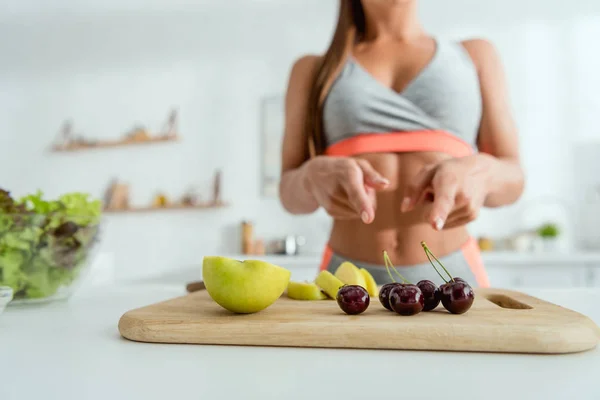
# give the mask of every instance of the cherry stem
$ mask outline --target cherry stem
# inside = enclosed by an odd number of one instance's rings
[[[407,280],[396,270],[388,256],[387,251],[384,251],[384,261],[387,269],[388,262],[392,270],[401,278],[403,282],[407,284],[412,284]],[[389,270],[388,268],[388,272],[389,274]]]
[[[384,256],[384,262],[386,269],[387,272],[389,276],[392,281],[392,282],[396,283],[395,279],[394,278],[391,274],[388,264],[386,256],[388,256],[387,255],[386,251],[383,252]]]
[[[443,281],[444,283],[448,283],[448,282],[442,275],[432,261],[429,255],[426,250],[426,252],[425,253],[429,261],[433,267],[436,272],[440,277]]]
[[[447,282],[439,272],[430,258],[430,254],[433,257],[450,278],[451,282],[455,282],[452,276],[437,257],[433,254],[424,241],[421,244],[430,262],[440,277],[447,283]]]

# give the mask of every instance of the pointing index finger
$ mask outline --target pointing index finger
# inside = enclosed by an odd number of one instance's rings
[[[351,170],[346,181],[343,181],[342,184],[348,196],[349,202],[360,216],[364,223],[371,223],[374,217],[374,208],[371,201],[364,184],[364,177],[362,171],[358,166],[356,169]]]
[[[432,183],[434,194],[434,199],[430,216],[431,220],[430,221],[436,230],[442,230],[447,218],[454,206],[456,196],[458,189],[458,179],[452,174],[443,172],[434,176]]]
[[[433,177],[435,173],[435,168],[432,166],[428,166],[423,168],[412,180],[407,187],[404,198],[401,205],[401,212],[406,212],[412,210],[417,202],[422,196],[424,191],[430,184]]]

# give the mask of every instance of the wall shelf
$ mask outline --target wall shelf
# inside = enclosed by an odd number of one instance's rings
[[[189,210],[216,209],[224,208],[230,206],[226,203],[203,203],[205,204],[192,205],[176,204],[164,206],[133,207],[129,208],[121,209],[116,209],[106,208],[102,211],[105,213],[117,213],[121,214],[126,213],[137,213],[160,212],[166,211]]]
[[[128,146],[154,144],[168,142],[173,142],[179,140],[178,136],[157,136],[143,139],[126,139],[107,141],[98,141],[91,143],[71,143],[64,145],[59,145],[53,146],[52,150],[55,152],[69,152],[108,148],[123,147]]]

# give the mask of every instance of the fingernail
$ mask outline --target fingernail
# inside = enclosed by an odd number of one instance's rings
[[[389,185],[390,183],[391,182],[387,179],[382,177],[378,177],[374,178],[374,180],[375,183],[380,183],[385,185]]]
[[[444,221],[440,218],[438,217],[435,221],[435,227],[438,231],[442,230],[442,229],[444,225]]]
[[[369,220],[368,213],[365,211],[364,210],[361,214],[361,218],[364,223],[368,223],[368,218]]]
[[[410,199],[409,197],[405,197],[402,202],[401,207],[401,211],[403,212],[407,211],[408,208],[410,204]]]

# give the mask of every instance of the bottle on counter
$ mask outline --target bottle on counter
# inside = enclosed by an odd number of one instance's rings
[[[254,242],[253,238],[254,232],[254,228],[252,223],[248,221],[242,221],[242,252],[245,256],[253,253]]]

